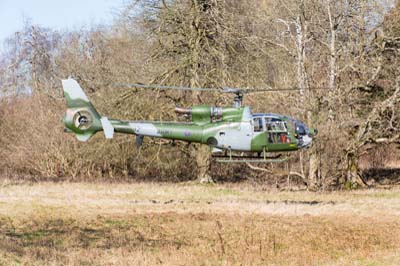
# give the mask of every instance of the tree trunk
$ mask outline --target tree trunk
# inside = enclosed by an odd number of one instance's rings
[[[365,181],[363,179],[358,167],[358,156],[353,152],[349,152],[347,155],[347,166],[346,183],[346,187],[350,189],[355,188],[358,186],[365,186],[367,185]]]
[[[308,173],[309,185],[312,186],[316,186],[317,183],[320,178],[320,169],[319,160],[320,162],[319,154],[315,150],[310,154],[309,161],[309,175]]]
[[[197,174],[197,180],[201,183],[211,183],[214,181],[213,180],[210,174],[210,162],[211,164],[210,155],[210,149],[208,146],[204,145],[200,145],[198,149],[194,152],[196,152],[195,158],[196,156]]]
[[[190,47],[192,47],[190,57],[190,63],[191,67],[190,72],[190,87],[197,87],[200,85],[199,78],[199,63],[200,55],[202,50],[201,43],[202,35],[199,31],[199,27],[200,19],[197,13],[199,9],[197,0],[194,0],[192,6],[193,22],[190,27],[191,35],[190,43]],[[197,180],[201,183],[209,183],[213,181],[209,173],[210,165],[211,162],[210,157],[210,148],[205,145],[199,144],[193,152],[195,152],[194,157],[196,162],[197,170]],[[192,102],[195,104],[201,104],[200,92],[196,91],[192,91]]]
[[[337,57],[336,50],[336,26],[333,20],[331,9],[330,0],[328,3],[328,14],[330,29],[329,52],[330,50],[329,75],[329,89],[333,91],[336,87],[336,61]]]
[[[320,166],[320,153],[318,152],[318,148],[316,147],[316,143],[313,143],[313,147],[311,149],[309,153],[310,154],[309,159],[309,170],[308,175],[309,183],[308,181],[309,186],[313,187],[316,186],[321,177],[320,174],[321,173]],[[308,110],[307,115],[307,124],[308,126],[312,126],[312,112]]]

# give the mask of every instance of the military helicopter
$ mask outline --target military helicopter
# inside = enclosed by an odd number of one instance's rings
[[[217,91],[234,94],[233,107],[220,107],[203,105],[186,108],[175,107],[175,112],[190,119],[190,122],[139,121],[122,121],[101,116],[89,100],[76,80],[70,78],[62,81],[63,90],[67,105],[67,110],[62,120],[65,126],[65,131],[74,133],[79,141],[88,141],[97,131],[103,131],[106,138],[111,140],[115,132],[136,135],[136,146],[141,147],[144,136],[183,141],[190,143],[199,143],[210,146],[213,156],[217,158],[217,162],[278,162],[285,161],[277,157],[270,157],[266,154],[294,151],[309,147],[318,131],[312,128],[308,128],[304,123],[289,116],[269,113],[263,114],[252,114],[250,106],[242,106],[244,94],[252,92],[255,90],[234,88],[223,88],[218,90],[209,88],[199,88],[153,85],[133,84],[124,84],[123,87],[145,88],[166,90],[168,89],[198,91]],[[272,89],[256,90],[258,91],[275,91]]]

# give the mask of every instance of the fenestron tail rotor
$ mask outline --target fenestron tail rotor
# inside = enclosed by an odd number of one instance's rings
[[[63,119],[64,124],[67,132],[73,132],[79,141],[86,141],[99,131],[103,131],[107,139],[113,137],[114,130],[107,117],[102,117],[97,111],[79,85],[74,79],[67,79],[62,81],[62,84],[65,98],[66,98],[67,109]]]
[[[74,120],[75,127],[81,130],[87,130],[91,126],[93,122],[93,118],[91,114],[89,112],[85,111],[78,111],[75,115]]]

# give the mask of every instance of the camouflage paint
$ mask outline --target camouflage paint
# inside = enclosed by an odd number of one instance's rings
[[[64,91],[64,95],[67,101],[67,109],[63,121],[67,131],[75,133],[79,141],[86,141],[98,131],[104,131],[106,138],[112,138],[113,132],[161,138],[206,144],[210,146],[224,150],[230,150],[260,152],[265,151],[269,152],[286,151],[291,151],[299,149],[298,143],[292,124],[287,116],[280,116],[281,119],[286,122],[288,131],[286,132],[292,142],[288,143],[269,143],[268,138],[270,133],[268,131],[258,132],[254,132],[253,127],[253,117],[249,107],[212,107],[204,105],[192,107],[191,111],[192,115],[192,123],[172,122],[138,121],[123,121],[101,117],[75,80],[74,79],[62,80]]]

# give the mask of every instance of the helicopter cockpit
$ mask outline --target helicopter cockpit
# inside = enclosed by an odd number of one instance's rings
[[[295,133],[299,142],[298,141],[298,146],[301,147],[309,147],[312,142],[312,135],[310,131],[306,125],[300,121],[291,118],[294,125],[294,127]]]
[[[302,122],[291,117],[284,116],[276,114],[255,114],[253,117],[254,132],[264,132],[264,131],[268,133],[268,142],[271,144],[275,144],[290,143],[296,138],[298,142],[298,147],[302,148],[309,147],[312,142],[312,137],[318,132],[315,130],[311,130]],[[294,130],[294,136],[292,135]]]

